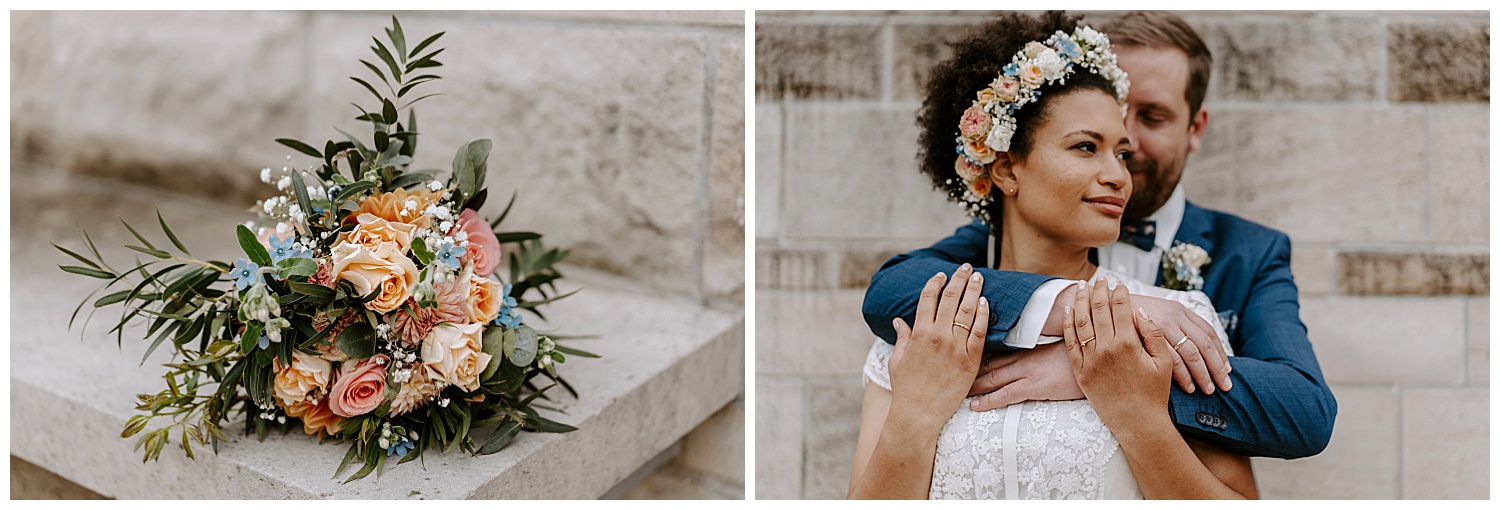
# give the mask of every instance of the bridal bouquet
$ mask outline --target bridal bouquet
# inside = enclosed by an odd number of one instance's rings
[[[260,177],[281,192],[256,204],[257,220],[235,227],[244,257],[231,262],[195,259],[157,213],[169,246],[155,244],[125,223],[140,245],[125,246],[150,258],[121,272],[108,265],[84,231],[88,256],[57,246],[84,266],[62,266],[63,271],[108,280],[95,294],[119,286],[123,288],[93,301],[94,308],[121,303],[125,311],[111,332],[122,342],[124,325],[138,317],[149,323],[147,357],[163,344],[175,351],[161,392],[139,395],[139,414],[127,420],[121,437],[141,435],[136,445],[146,460],[157,458],[175,431],[188,458],[193,456],[193,443],[219,445],[222,423],[238,409],[247,429],[259,435],[300,422],[304,433],[351,443],[336,476],[357,460],[362,466],[347,482],[383,469],[389,456],[408,462],[431,450],[490,454],[506,446],[520,431],[567,432],[574,428],[542,417],[536,410],[548,389],[558,386],[574,391],[556,370],[566,355],[595,356],[562,346],[523,323],[521,308],[541,316],[536,307],[573,294],[557,294],[555,265],[568,252],[544,248],[536,232],[496,232],[516,199],[489,223],[477,213],[489,194],[484,187],[490,140],[476,140],[459,147],[446,180],[437,171],[411,169],[419,132],[413,104],[434,94],[407,100],[416,86],[435,80],[440,49],[422,53],[444,33],[434,34],[408,50],[400,23],[393,18],[387,44],[377,39],[372,49],[384,67],[360,60],[385,86],[382,91],[360,77],[351,78],[374,96],[380,106],[370,111],[356,105],[372,136],[363,140],[341,130],[344,140],[325,142],[322,151],[291,138],[276,141],[319,161],[308,168],[262,169]],[[165,427],[143,432],[154,417],[171,420]],[[497,274],[504,253],[509,270],[504,284]],[[476,429],[498,425],[488,437],[476,438]]]

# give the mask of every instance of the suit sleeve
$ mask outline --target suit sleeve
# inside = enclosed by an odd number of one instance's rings
[[[1180,431],[1242,455],[1292,459],[1314,455],[1324,450],[1330,440],[1337,404],[1322,375],[1304,325],[1300,319],[1297,291],[1290,269],[1290,240],[1284,235],[1278,235],[1263,258],[1239,320],[1239,341],[1235,346],[1236,356],[1230,358],[1232,389],[1208,395],[1183,393],[1176,385],[1172,386],[1171,411]]]
[[[928,279],[938,272],[952,275],[962,263],[969,263],[985,277],[983,294],[991,304],[991,322],[986,341],[986,350],[1012,350],[1004,343],[1010,330],[1014,328],[1031,295],[1045,282],[1055,278],[1034,274],[990,269],[986,267],[986,244],[989,238],[988,228],[977,220],[930,247],[899,255],[885,262],[875,274],[867,290],[862,309],[865,319],[873,334],[894,345],[896,337],[892,321],[899,316],[910,324],[914,317],[921,290]]]

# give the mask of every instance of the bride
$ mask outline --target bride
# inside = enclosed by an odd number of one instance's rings
[[[1255,498],[1256,490],[1248,458],[1181,436],[1168,416],[1173,345],[1143,310],[1131,311],[1131,295],[1178,300],[1213,326],[1227,354],[1227,338],[1212,305],[1202,293],[1160,289],[1095,266],[1089,250],[1115,242],[1132,182],[1124,164],[1131,150],[1121,115],[1129,87],[1106,37],[1057,12],[1038,19],[1014,13],[980,27],[951,59],[936,66],[932,80],[951,79],[962,91],[933,90],[935,94],[978,94],[963,113],[933,111],[958,102],[928,97],[922,115],[957,119],[958,139],[942,143],[943,135],[923,135],[923,152],[956,150],[954,166],[922,169],[999,236],[998,269],[1054,276],[1080,282],[1071,288],[1074,304],[1064,310],[1064,343],[1086,400],[1026,402],[991,411],[973,412],[966,396],[979,370],[990,308],[980,293],[983,278],[966,263],[953,276],[937,273],[924,286],[913,325],[896,319],[897,345],[875,340],[865,367],[866,389],[849,493],[850,498],[1006,499]]]

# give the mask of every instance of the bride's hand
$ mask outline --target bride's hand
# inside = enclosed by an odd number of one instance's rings
[[[1079,385],[1103,421],[1117,433],[1132,431],[1137,424],[1156,423],[1167,416],[1173,367],[1172,349],[1161,328],[1147,317],[1131,311],[1131,296],[1123,284],[1111,291],[1102,277],[1086,292],[1078,292],[1073,306],[1065,309],[1064,337]]]
[[[899,318],[894,321],[897,339],[889,367],[892,389],[891,415],[901,415],[926,430],[937,431],[949,420],[965,397],[978,372],[989,322],[989,306],[981,295],[982,277],[966,264],[956,271],[944,289],[945,274],[934,275],[926,284],[921,294],[913,324],[910,328]]]

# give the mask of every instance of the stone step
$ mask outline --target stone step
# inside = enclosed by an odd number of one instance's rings
[[[235,259],[233,224],[252,218],[242,204],[226,204],[203,198],[176,196],[124,184],[12,166],[11,454],[111,498],[596,498],[604,494],[740,394],[744,378],[744,314],[708,308],[678,296],[643,291],[634,282],[567,266],[564,291],[583,286],[583,292],[545,308],[552,324],[527,316],[540,329],[599,336],[570,344],[603,355],[600,359],[571,358],[560,370],[581,395],[577,400],[558,390],[548,417],[580,427],[568,434],[523,433],[503,451],[480,458],[457,452],[427,455],[424,461],[387,467],[378,482],[374,476],[344,484],[332,476],[347,447],[318,441],[301,433],[270,434],[260,442],[229,419],[218,456],[203,447],[195,448],[198,460],[186,459],[175,440],[156,461],[143,464],[132,440],[118,437],[124,421],[133,413],[135,394],[159,392],[167,350],[161,348],[143,364],[143,327],[127,328],[121,347],[106,333],[119,313],[117,306],[100,313],[80,338],[79,326],[67,330],[68,314],[99,282],[56,269],[70,260],[46,244],[51,241],[78,251],[77,227],[86,227],[113,266],[128,262],[134,252],[118,248],[131,237],[114,217],[122,216],[149,238],[168,244],[155,225],[156,207],[198,258]]]

